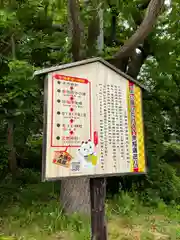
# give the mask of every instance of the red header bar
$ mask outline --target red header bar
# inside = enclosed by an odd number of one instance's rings
[[[88,84],[89,81],[86,79],[74,77],[61,75],[59,74],[54,74],[53,77],[54,78],[59,80],[68,81],[81,83],[86,84]]]

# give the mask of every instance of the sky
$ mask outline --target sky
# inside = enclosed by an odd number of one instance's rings
[[[170,5],[171,1],[172,0],[165,0],[165,4]]]

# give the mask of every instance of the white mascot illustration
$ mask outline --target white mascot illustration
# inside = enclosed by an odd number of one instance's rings
[[[82,144],[80,148],[78,150],[79,154],[80,154],[84,157],[87,162],[88,160],[88,156],[93,154],[94,152],[94,145],[90,140],[87,142],[82,142]]]
[[[93,168],[97,163],[97,155],[95,151],[95,147],[94,143],[90,140],[89,140],[85,142],[82,142],[81,146],[77,151],[77,153],[75,159],[74,158],[73,162],[80,162],[81,168]]]

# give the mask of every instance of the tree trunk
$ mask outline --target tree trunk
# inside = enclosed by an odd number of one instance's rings
[[[71,35],[71,50],[73,57],[74,61],[77,61],[81,59],[82,58],[81,53],[82,55],[81,49],[83,30],[83,25],[80,19],[80,11],[79,7],[78,0],[68,0],[68,10],[69,22],[69,26],[70,32],[69,30],[69,35]]]
[[[81,177],[79,178],[75,178],[62,180],[61,183],[60,200],[66,213],[72,213],[76,212],[84,214],[90,215],[90,184],[88,178]],[[73,60],[76,61],[81,59],[81,52],[80,50],[82,30],[82,25],[81,20],[79,14],[79,8],[77,0],[69,0],[68,11],[69,9],[69,15],[70,27],[72,42],[72,50]],[[87,44],[89,51],[91,48],[90,54],[92,55],[93,50],[93,46],[94,46],[98,43],[97,47],[100,53],[102,51],[104,42],[103,40],[104,36],[103,27],[103,10],[101,9],[101,5],[99,5],[99,12],[93,12],[93,18],[88,27],[88,36],[86,44]],[[88,52],[86,54],[88,57]]]
[[[114,58],[110,60],[110,63],[114,65],[120,69],[124,72],[128,72],[128,74],[136,78],[140,71],[142,65],[149,54],[149,47],[145,53],[141,49],[141,54],[138,55],[135,50],[139,45],[141,43],[145,49],[145,40],[149,33],[152,29],[155,23],[163,5],[164,0],[151,0],[147,9],[145,17],[141,24],[137,30],[117,53]],[[81,177],[82,178],[75,178],[63,180],[61,182],[61,190],[60,199],[65,211],[68,213],[72,213],[76,212],[86,214],[90,214],[90,190],[89,179]],[[80,35],[81,35],[80,19],[78,7],[74,6],[79,2],[76,0],[69,0],[69,13],[71,22],[72,40],[72,54],[75,61],[81,59],[80,49],[81,43]],[[94,30],[94,23],[93,26],[93,33],[91,33],[91,25],[90,23],[88,30],[90,41],[93,35],[93,41],[96,41],[98,36],[95,33],[99,32]],[[102,35],[102,30],[100,25],[101,32]],[[101,15],[102,18],[102,12]]]
[[[90,213],[90,192],[89,179],[87,178],[81,177],[79,178],[73,178],[61,181],[61,185],[60,200],[63,205],[64,210],[68,213],[73,213],[77,212],[82,214],[86,214],[89,215]]]
[[[76,212],[90,215],[90,194],[89,179],[81,177],[82,178],[77,178],[65,179],[61,180],[60,201],[63,206],[64,211],[69,214],[72,213]],[[82,58],[81,53],[81,47],[80,49],[83,32],[83,25],[81,21],[79,11],[80,11],[79,6],[79,2],[76,0],[68,0],[68,6],[69,28],[69,35],[71,38],[71,48],[74,62],[75,61],[79,60]]]
[[[17,177],[16,176],[17,170],[17,168],[16,151],[14,145],[14,124],[12,120],[10,118],[8,121],[8,142],[9,152],[8,159],[9,169],[12,174],[13,178]]]

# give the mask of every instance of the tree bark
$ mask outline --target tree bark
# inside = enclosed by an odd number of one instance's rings
[[[63,206],[63,208],[66,212],[67,213],[74,213],[76,212],[89,215],[90,213],[90,192],[89,179],[87,178],[82,177],[78,178],[73,178],[61,181],[61,185],[60,200]]]
[[[8,161],[9,169],[12,174],[13,177],[15,178],[17,170],[16,152],[14,145],[14,124],[12,120],[10,119],[8,119],[8,141],[7,141],[9,149]]]
[[[61,181],[60,200],[62,204],[63,208],[66,213],[72,213],[76,212],[90,215],[90,194],[89,179],[81,177],[82,178],[79,178],[65,179]],[[68,10],[70,26],[70,33],[69,31],[72,41],[72,47],[71,45],[72,56],[74,61],[81,60],[82,57],[81,52],[81,47],[82,27],[83,29],[82,24],[80,19],[79,8],[78,0],[68,0]]]
[[[144,42],[143,46],[139,50],[139,52],[138,53],[135,49],[130,59],[127,69],[126,73],[130,76],[136,79],[141,69],[141,68],[148,56],[149,55],[151,55],[151,49],[149,43],[147,38]]]
[[[99,54],[101,54],[103,50],[104,46],[104,19],[103,14],[104,12],[102,7],[100,5],[100,9],[98,10],[99,22],[99,35],[97,39],[97,47]]]
[[[8,121],[8,132],[7,141],[9,149],[8,161],[10,173],[11,171],[13,178],[13,180],[16,176],[17,170],[17,166],[16,151],[14,145],[14,123],[12,118],[9,118]],[[11,38],[11,43],[12,59],[16,60],[16,49],[14,35],[12,35]]]
[[[80,17],[78,0],[68,0],[68,6],[69,18],[69,22],[71,34],[71,44],[72,42],[71,50],[73,57],[74,61],[77,61],[81,59],[82,58],[81,53],[81,42],[83,30],[82,21],[81,23]]]
[[[91,239],[94,240],[94,239],[99,240],[107,240],[107,231],[105,215],[105,208],[106,188],[106,179],[104,178],[94,178],[90,179],[90,186],[91,206],[91,224],[92,234]]]

